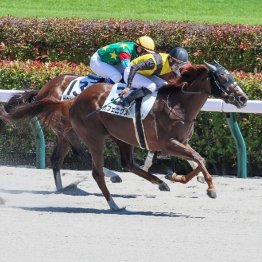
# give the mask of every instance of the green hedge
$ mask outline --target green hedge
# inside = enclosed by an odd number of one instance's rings
[[[34,88],[39,89],[48,81],[52,78],[61,74],[72,74],[85,75],[91,70],[86,65],[82,64],[69,63],[64,61],[54,62],[48,62],[44,63],[39,61],[33,61],[29,60],[25,61],[18,61],[0,60],[0,89],[19,89]]]
[[[23,60],[58,61],[65,60],[76,63],[87,63],[90,56],[100,47],[112,42],[127,40],[134,40],[138,37],[145,34],[152,36],[155,40],[159,51],[164,51],[168,52],[172,47],[180,45],[183,46],[189,50],[192,62],[197,63],[203,63],[203,60],[212,61],[214,58],[231,70],[243,70],[246,72],[260,71],[262,67],[262,26],[225,25],[169,22],[162,21],[158,22],[150,22],[126,20],[121,21],[117,20],[104,20],[64,19],[31,19],[8,17],[0,17],[0,59],[19,60]]]
[[[224,167],[227,171],[232,168],[236,173],[236,150],[234,142],[229,129],[226,123],[226,118],[225,114],[221,113],[201,112],[197,120],[194,134],[190,144],[205,157],[209,168],[218,169],[221,174]],[[83,64],[77,65],[72,63],[62,62],[56,62],[44,63],[37,61],[31,61],[29,60],[24,62],[20,61],[0,61],[0,87],[3,89],[22,88],[26,85],[38,89],[51,78],[57,75],[65,73],[76,73],[82,75],[89,71],[89,68]],[[261,115],[253,114],[236,114],[247,145],[250,175],[257,175],[259,170],[261,176],[262,164],[262,156],[261,152],[262,138],[262,120]],[[12,150],[18,154],[22,154],[25,148],[27,153],[35,152],[34,141],[31,137],[31,132],[27,123],[23,129],[9,128],[0,136],[1,152],[4,155]],[[238,82],[243,86],[243,88],[247,93],[250,99],[262,100],[262,74],[254,74],[234,71],[233,73]],[[118,156],[116,153],[115,146],[108,144],[106,151],[106,163],[110,163],[113,156],[116,160]],[[48,159],[52,150],[54,137],[48,134],[47,139],[47,145]],[[141,150],[136,150],[136,156],[138,160],[142,160],[145,155],[145,151]],[[120,161],[112,161],[118,164],[113,168],[120,168]]]

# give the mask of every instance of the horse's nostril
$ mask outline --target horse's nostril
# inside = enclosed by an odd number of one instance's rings
[[[245,105],[246,104],[248,99],[247,98],[243,96],[239,96],[238,98],[239,102]]]
[[[230,94],[227,98],[228,102],[233,103],[235,101],[235,97],[231,95]]]

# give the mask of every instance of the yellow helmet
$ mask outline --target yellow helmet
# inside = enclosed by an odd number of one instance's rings
[[[136,44],[146,50],[147,52],[151,53],[155,53],[155,44],[152,38],[148,36],[143,36],[139,37],[136,41]]]

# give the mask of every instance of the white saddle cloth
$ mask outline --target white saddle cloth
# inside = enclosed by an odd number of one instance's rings
[[[69,100],[74,98],[77,96],[86,89],[92,85],[102,80],[104,78],[90,74],[90,75],[78,77],[70,82],[68,86],[65,90],[61,98],[61,100]]]
[[[132,106],[127,109],[118,104],[119,100],[119,95],[121,92],[126,86],[125,84],[118,83],[113,86],[113,87],[102,108],[101,111],[116,115],[117,115],[129,118],[135,118],[135,103],[130,104]],[[148,95],[144,97],[143,98],[141,108],[141,120],[145,119],[152,107],[156,99],[157,93],[158,92],[154,92],[154,93]]]

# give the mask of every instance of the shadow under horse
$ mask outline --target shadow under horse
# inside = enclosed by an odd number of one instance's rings
[[[193,161],[197,164],[197,168],[185,175],[171,175],[166,178],[176,182],[187,183],[201,171],[208,186],[207,191],[208,196],[215,199],[217,195],[211,176],[205,166],[205,161],[188,143],[193,133],[194,123],[199,112],[209,96],[212,96],[223,99],[226,103],[230,103],[240,108],[245,106],[248,98],[230,73],[222,66],[216,62],[214,64],[198,65],[186,65],[181,70],[181,76],[169,84],[160,88],[155,103],[147,116],[143,121],[144,134],[149,150],[154,151],[160,151],[166,155],[179,157],[181,159]],[[165,191],[170,190],[167,184],[157,177],[141,169],[134,161],[133,155],[134,147],[139,147],[139,143],[137,139],[136,132],[132,119],[106,113],[99,110],[103,105],[110,92],[112,85],[101,83],[94,85],[87,89],[76,98],[69,110],[71,123],[75,131],[88,148],[92,158],[92,174],[108,203],[109,207],[113,210],[119,210],[123,208],[118,206],[114,201],[106,185],[104,177],[103,168],[104,161],[103,154],[105,140],[108,135],[114,137],[119,148],[122,164],[131,172],[153,183],[158,185],[160,190]],[[63,102],[52,99],[43,99],[35,103],[31,103],[30,107],[23,107],[15,109],[10,115],[11,118],[23,115],[27,115],[34,116],[47,108],[52,109],[66,106],[67,101]]]

